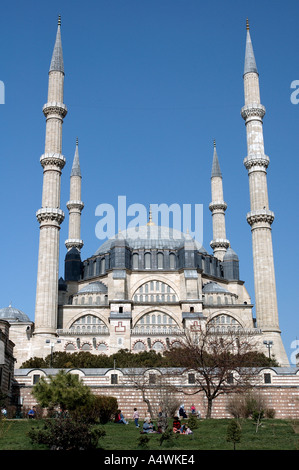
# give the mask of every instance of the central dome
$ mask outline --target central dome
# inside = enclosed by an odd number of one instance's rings
[[[191,243],[194,245],[194,249],[204,253],[206,253],[206,251],[200,243],[192,238],[189,233],[185,234],[178,230],[164,226],[160,226],[150,223],[144,226],[133,227],[122,231],[112,237],[101,245],[99,249],[95,252],[95,256],[106,253],[111,249],[112,245],[116,243],[117,240],[124,242],[132,249],[178,249],[186,243]]]

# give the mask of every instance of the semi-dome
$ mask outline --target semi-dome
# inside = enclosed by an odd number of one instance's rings
[[[230,293],[231,295],[231,292],[230,292],[221,286],[217,283],[213,281],[211,281],[204,285],[202,290],[203,290],[204,293]]]
[[[30,320],[28,316],[20,310],[15,308],[10,305],[7,307],[3,307],[5,308],[0,309],[0,319],[2,320],[6,320],[9,322],[30,322]]]
[[[78,294],[93,293],[107,293],[107,286],[105,286],[102,282],[98,281],[94,281],[96,282],[92,282],[87,285],[80,290],[79,290]]]
[[[109,252],[114,245],[116,240],[121,240],[126,242],[126,245],[133,249],[177,249],[184,245],[188,241],[193,240],[194,248],[200,252],[207,253],[201,244],[197,241],[192,239],[189,233],[185,234],[175,229],[163,226],[159,226],[154,224],[148,224],[148,225],[130,228],[120,232],[102,244],[95,253],[95,256]]]

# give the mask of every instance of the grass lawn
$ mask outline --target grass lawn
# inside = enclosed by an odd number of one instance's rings
[[[237,450],[299,450],[299,435],[295,431],[295,423],[287,420],[265,419],[257,432],[253,421],[249,419],[241,421],[241,442],[235,445]],[[143,450],[187,450],[233,450],[233,443],[226,441],[227,427],[230,420],[226,419],[212,419],[210,420],[200,420],[197,427],[192,435],[174,435],[170,441],[164,441],[160,446],[160,434],[151,434],[148,446]],[[27,434],[33,426],[42,426],[42,421],[36,420],[6,420],[0,424],[0,450],[44,450],[42,446],[32,444]],[[144,449],[137,444],[141,434],[132,421],[129,425],[109,423],[103,426],[107,435],[99,441],[100,448],[108,451],[115,450],[140,450]]]

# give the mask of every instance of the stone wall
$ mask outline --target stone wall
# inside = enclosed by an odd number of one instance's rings
[[[138,383],[140,387],[145,385],[146,397],[150,399],[154,412],[158,414],[159,406],[159,401],[163,393],[159,385],[151,385],[143,379],[147,373],[162,377],[161,371],[157,369],[150,369],[141,374],[139,370],[135,376],[127,371],[118,369],[91,369],[77,370],[73,369],[69,372],[79,375],[84,384],[88,385],[94,394],[112,396],[116,397],[120,408],[128,419],[132,419],[134,407],[138,408],[141,420],[148,415],[147,406],[142,397],[142,391],[135,386],[134,382]],[[275,417],[281,419],[299,419],[299,369],[289,368],[287,373],[278,368],[270,369],[261,369],[259,373],[260,381],[254,388],[253,393],[264,398],[267,408],[275,410]],[[187,413],[193,403],[204,419],[207,408],[207,400],[203,392],[194,394],[197,385],[189,385],[186,374],[182,373],[181,375],[168,375],[166,384],[175,388],[165,394],[179,405],[183,402]],[[16,384],[20,387],[20,393],[24,409],[37,403],[31,394],[34,381],[38,376],[56,375],[57,370],[24,369],[15,371]],[[212,418],[227,418],[231,417],[227,410],[227,405],[232,395],[221,395],[213,401]],[[118,375],[118,384],[111,384],[113,373]],[[265,379],[265,373],[270,383],[263,383]]]

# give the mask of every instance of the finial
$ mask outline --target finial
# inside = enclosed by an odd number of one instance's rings
[[[59,15],[58,18],[58,26],[61,26],[61,15]]]
[[[148,226],[155,225],[153,221],[152,220],[152,214],[151,207],[150,205],[149,212],[149,220],[147,224]]]
[[[76,139],[76,146],[78,146],[78,136]]]
[[[246,28],[248,32],[249,30],[249,22],[247,17],[246,22]]]
[[[216,148],[216,142],[214,138],[213,141],[214,148]]]

